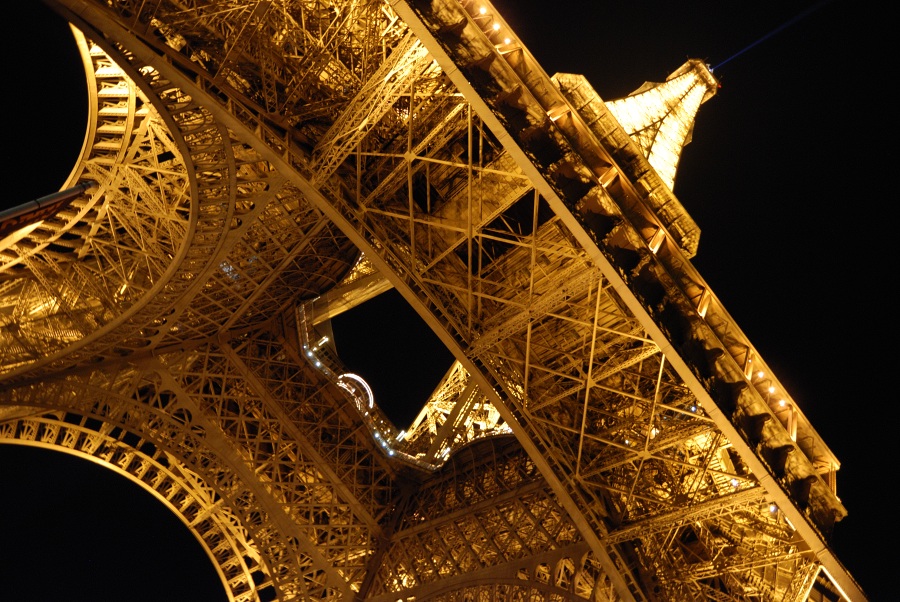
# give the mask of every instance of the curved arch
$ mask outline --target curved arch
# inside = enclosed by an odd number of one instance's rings
[[[347,239],[264,159],[215,118],[206,107],[134,54],[95,31],[80,46],[92,83],[92,122],[81,157],[68,184],[86,176],[100,184],[89,199],[74,202],[75,214],[63,213],[15,236],[6,258],[0,256],[0,271],[19,267],[18,288],[6,283],[0,293],[16,297],[17,317],[0,358],[8,377],[60,369],[75,363],[122,356],[165,343],[178,343],[186,337],[205,337],[230,326],[250,327],[282,311],[293,299],[314,297],[340,280],[351,267],[357,251]],[[36,253],[66,239],[67,256]],[[27,241],[26,252],[19,252],[15,242]],[[271,286],[289,280],[294,286]]]
[[[193,233],[184,255],[176,264],[177,268],[146,309],[128,323],[131,332],[118,331],[107,337],[106,346],[115,346],[118,355],[134,350],[121,344],[122,338],[149,341],[151,347],[166,343],[179,344],[186,338],[204,338],[225,329],[253,327],[281,312],[293,301],[317,296],[340,281],[353,265],[359,250],[319,211],[248,141],[221,121],[219,107],[208,105],[216,90],[187,90],[176,82],[178,71],[157,56],[132,32],[118,37],[80,19],[78,15],[66,13],[71,20],[84,29],[118,62],[158,111],[175,138],[183,145],[182,158],[190,172],[191,200],[197,207],[191,212]]]
[[[164,600],[200,600],[224,602],[229,599],[220,576],[196,537],[173,512],[142,487],[104,467],[75,455],[35,446],[0,440],[0,471],[5,491],[0,501],[0,528],[3,534],[3,545],[0,549],[5,598],[11,600],[39,599],[44,600],[110,600],[126,598],[134,602]]]
[[[0,412],[7,417],[7,436],[80,447],[105,462],[132,467],[136,450],[165,465],[177,479],[156,477],[148,482],[191,518],[220,516],[210,549],[225,556],[219,564],[232,572],[227,583],[244,599],[253,600],[258,589],[281,599],[318,597],[337,588],[346,595],[352,584],[345,574],[357,579],[374,538],[381,532],[376,518],[392,500],[392,474],[374,447],[358,432],[355,443],[333,435],[354,427],[338,406],[334,391],[324,391],[322,396],[310,394],[310,384],[284,356],[285,348],[275,343],[264,350],[262,336],[235,350],[226,343],[161,354],[160,360],[108,363],[93,370],[35,381],[0,391]],[[46,428],[27,419],[45,413],[61,412],[64,420],[78,426],[72,436],[62,437],[59,428]],[[349,444],[355,444],[360,464],[354,467],[330,467],[325,458]],[[262,352],[282,360],[248,366],[245,362],[259,362]],[[203,536],[207,523],[192,524]],[[16,429],[16,420],[25,418],[25,428]]]
[[[45,409],[21,407],[7,413],[0,427],[0,443],[12,443],[33,446],[73,455],[100,465],[130,480],[152,495],[179,519],[199,542],[217,573],[230,600],[258,600],[259,591],[267,586],[264,579],[261,587],[255,585],[261,567],[247,544],[247,536],[239,521],[221,501],[219,494],[188,468],[153,442],[116,422],[103,420],[96,415],[81,414],[71,411],[49,411]]]
[[[0,270],[6,277],[0,294],[5,305],[13,306],[12,319],[2,334],[0,364],[11,375],[43,365],[58,364],[62,358],[87,347],[155,299],[184,254],[192,234],[189,171],[175,140],[147,99],[111,58],[77,31],[73,30],[86,72],[89,94],[89,122],[81,154],[65,186],[86,180],[97,183],[84,198],[75,200],[68,209],[0,240]],[[166,178],[153,178],[153,173],[165,168]]]

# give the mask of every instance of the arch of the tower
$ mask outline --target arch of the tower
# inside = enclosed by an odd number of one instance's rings
[[[353,585],[366,599],[389,601],[400,595],[425,600],[531,600],[535,596],[566,600],[614,601],[619,599],[603,570],[532,463],[511,436],[484,440],[464,448],[435,476],[420,475],[419,490],[407,485],[390,522],[393,530],[387,547],[373,546],[363,554],[370,559],[370,571]],[[302,553],[303,546],[295,538],[278,536],[271,524],[266,525],[264,503],[241,483],[242,476],[203,434],[203,428],[178,401],[176,395],[151,378],[139,389],[146,399],[127,399],[89,385],[79,393],[80,403],[63,400],[58,410],[51,406],[6,408],[0,426],[0,443],[32,445],[89,459],[139,484],[173,512],[195,534],[219,575],[230,600],[340,598],[325,570],[310,570],[299,587],[292,581],[277,583],[271,572],[285,572],[285,564],[316,564]],[[335,519],[333,504],[302,511],[294,499],[296,524],[308,519],[308,534],[314,533],[318,547],[327,539],[322,526]],[[508,535],[489,539],[484,534],[496,530],[492,524],[501,523]]]
[[[83,415],[68,406],[66,410],[21,407],[11,411],[5,411],[0,429],[0,443],[31,445],[88,459],[130,479],[152,494],[182,521],[200,542],[232,600],[258,600],[258,591],[270,587],[266,579],[257,578],[266,573],[260,569],[260,557],[248,542],[247,533],[238,517],[222,504],[220,495],[207,484],[206,475],[200,476],[151,441],[113,421],[100,418],[98,413]],[[97,406],[98,412],[109,410],[111,406]]]
[[[184,254],[196,222],[196,204],[191,195],[189,170],[178,142],[130,79],[105,53],[75,31],[75,36],[85,66],[89,101],[89,121],[83,148],[66,185],[89,182],[89,192],[56,215],[20,230],[0,241],[2,285],[0,298],[7,321],[0,337],[0,355],[4,372],[21,372],[38,364],[59,364],[63,355],[91,353],[85,349],[154,300]],[[144,345],[132,328],[118,344],[123,351]],[[169,308],[156,305],[157,312],[164,313]],[[164,179],[156,173],[165,170]]]
[[[88,79],[90,121],[82,153],[66,185],[90,182],[89,193],[55,216],[21,230],[0,241],[2,284],[0,300],[12,322],[0,333],[3,370],[12,377],[26,370],[52,370],[83,361],[119,357],[183,339],[213,335],[222,326],[241,328],[269,320],[297,299],[312,298],[337,283],[355,262],[358,251],[282,177],[199,104],[146,65],[131,65],[121,55],[114,61],[107,50],[76,32]]]
[[[4,394],[0,438],[81,455],[127,476],[149,490],[174,511],[202,543],[218,571],[231,600],[328,599],[350,596],[364,578],[374,545],[384,531],[380,524],[397,494],[396,471],[365,430],[358,429],[358,419],[340,390],[322,381],[297,353],[272,335],[198,346],[188,350],[160,354],[157,358],[124,362],[60,379],[25,383]]]

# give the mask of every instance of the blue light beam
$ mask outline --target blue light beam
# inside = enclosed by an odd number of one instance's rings
[[[773,36],[812,13],[831,1],[832,0],[824,0],[805,10],[742,49],[710,69],[713,72],[722,66],[753,48]]]

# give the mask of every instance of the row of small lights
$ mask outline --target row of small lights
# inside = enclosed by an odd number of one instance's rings
[[[754,375],[758,383],[761,385],[763,380],[766,376],[765,371],[759,370]],[[777,389],[774,385],[770,383],[766,388],[766,392],[770,395],[774,395],[777,391]],[[779,398],[777,403],[779,407],[785,407],[788,405],[786,400],[783,398]]]
[[[493,21],[493,17],[487,17],[493,22],[491,26],[491,30],[496,33],[500,31],[502,27],[498,21]],[[481,16],[487,16],[487,9],[484,5],[478,8],[478,14]],[[509,45],[512,41],[510,37],[505,37],[503,41],[503,45]]]
[[[697,310],[701,318],[705,318],[709,307],[711,304],[711,294],[708,288],[704,288],[697,304]],[[660,226],[648,242],[648,245],[652,253],[656,254],[665,238],[665,233]],[[754,375],[759,384],[766,376],[765,371],[759,370],[754,374],[751,372],[747,374],[749,381]],[[777,392],[777,388],[770,382],[766,390],[769,395],[773,395]],[[783,397],[778,399],[778,407],[785,407],[789,404]],[[691,405],[691,412],[696,412],[696,405]]]
[[[767,375],[763,370],[759,370],[751,376],[755,376],[757,382],[761,385]],[[770,382],[768,386],[765,389],[769,395],[773,395],[777,392],[777,388]],[[779,407],[785,407],[788,405],[786,400],[783,398],[779,398],[777,403]],[[770,513],[775,513],[779,510],[775,503],[770,503],[769,508]],[[732,485],[736,487],[736,479],[732,479]]]
[[[356,402],[354,405],[363,417],[368,418],[367,422],[371,426],[374,438],[388,456],[398,456],[429,470],[436,470],[440,465],[423,461],[400,450],[394,450],[391,445],[391,438],[382,433],[375,420],[370,417],[370,413],[357,401],[357,395],[347,383],[341,384],[341,380],[352,380],[358,382],[365,390],[368,396],[368,407],[374,407],[374,396],[366,381],[354,373],[344,373],[335,378],[335,374],[318,358],[315,352],[331,340],[327,336],[323,336],[312,347],[308,343],[304,325],[301,329],[303,333],[303,351],[305,356],[310,363],[333,381],[339,387],[353,397]],[[451,448],[447,446],[441,450],[437,460],[445,461],[450,454]],[[404,440],[407,434],[406,430],[401,430],[393,439],[393,443],[399,443]]]
[[[709,307],[711,304],[711,294],[708,288],[704,288],[697,304],[697,310],[701,318],[705,318]],[[660,226],[648,242],[648,245],[652,253],[656,254],[661,246],[666,234]],[[765,371],[759,370],[754,375],[751,371],[747,378],[752,380],[752,376],[756,377],[757,382],[762,381],[766,376]],[[769,395],[773,395],[777,392],[777,388],[770,383],[766,390]],[[783,398],[778,398],[778,407],[786,407],[789,403]],[[696,412],[697,406],[692,404],[690,412]]]
[[[311,349],[306,343],[303,347],[305,354],[311,363],[324,374],[329,377],[334,377],[334,373],[318,359],[315,352],[330,340],[327,336],[323,336]],[[392,448],[388,438],[381,433],[374,421],[369,421],[373,428],[375,438],[389,456],[394,456],[396,452]],[[371,390],[362,378],[357,375],[350,373],[345,373],[338,376],[338,380],[346,378],[360,382],[367,392],[369,397],[367,405],[371,408],[374,404],[374,399]],[[369,412],[361,407],[360,403],[356,403],[357,409],[362,413],[364,417],[369,417]],[[356,398],[356,395],[345,385],[337,383],[340,388]],[[406,434],[405,429],[399,433],[395,439],[398,443],[403,440]]]

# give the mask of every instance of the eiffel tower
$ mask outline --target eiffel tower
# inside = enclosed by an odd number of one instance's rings
[[[864,594],[827,545],[829,534],[846,512],[836,495],[836,459],[691,263],[700,232],[671,191],[678,159],[700,104],[715,93],[717,82],[703,62],[690,60],[662,83],[646,85],[625,99],[605,104],[582,76],[547,75],[488,2],[368,2],[130,3],[54,0],[50,4],[77,26],[93,103],[87,143],[57,212],[19,220],[1,239],[0,438],[88,456],[154,490],[201,540],[231,599],[864,600]],[[390,288],[397,289],[457,357],[413,424],[401,431],[378,409],[364,380],[345,370],[328,334],[328,319]]]

